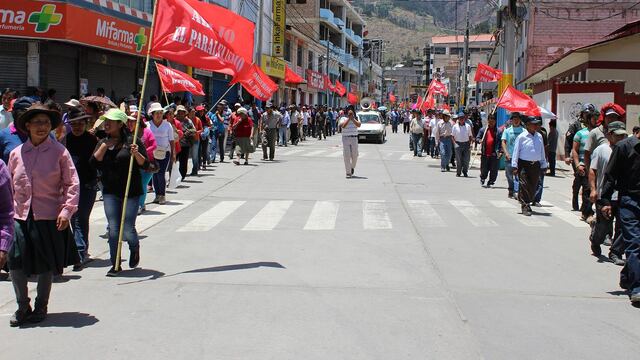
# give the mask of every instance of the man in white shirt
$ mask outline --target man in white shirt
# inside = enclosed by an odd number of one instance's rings
[[[301,141],[306,141],[306,136],[308,132],[309,119],[311,115],[309,109],[305,106],[303,106],[302,116],[303,116],[302,124]]]
[[[455,151],[457,167],[456,168],[456,176],[459,177],[463,175],[468,178],[468,171],[470,159],[470,146],[473,140],[473,133],[470,125],[466,120],[466,115],[462,112],[458,114],[458,120],[452,128],[452,135],[455,142]]]
[[[452,125],[450,121],[450,113],[448,110],[444,110],[442,114],[442,119],[439,120],[436,125],[435,134],[436,143],[439,148],[441,159],[441,172],[450,171],[450,167],[449,163],[451,159],[453,148],[453,142],[451,134],[452,129]]]
[[[8,110],[11,108],[11,102],[14,96],[14,91],[10,89],[6,89],[2,94],[0,109],[0,130],[8,127],[13,121],[12,113]]]
[[[347,109],[347,116],[340,119],[339,125],[342,130],[343,156],[344,160],[346,175],[347,178],[351,178],[354,173],[358,156],[358,132],[357,128],[361,127],[361,123],[355,115],[355,110],[353,106],[349,106]]]
[[[439,155],[439,149],[436,143],[436,138],[437,126],[436,128],[437,123],[441,117],[442,112],[438,112],[438,114],[432,117],[429,121],[429,143],[428,154],[433,158],[437,158]]]
[[[522,209],[522,214],[526,216],[531,216],[532,212],[530,205],[534,200],[537,187],[540,180],[540,172],[548,167],[544,149],[544,145],[542,135],[538,132],[541,122],[541,118],[537,117],[529,117],[526,126],[526,131],[524,131],[516,138],[513,153],[511,159],[511,166],[513,169],[513,174],[518,176],[519,180],[519,199]]]

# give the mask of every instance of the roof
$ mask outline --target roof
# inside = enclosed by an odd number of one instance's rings
[[[533,78],[537,75],[568,57],[576,53],[588,51],[589,49],[607,44],[632,35],[640,34],[640,20],[626,24],[614,31],[605,38],[584,46],[572,49],[553,61],[549,63],[534,73],[519,82],[518,84],[524,83]]]
[[[452,35],[450,36],[435,36],[431,38],[431,43],[434,44],[457,43],[462,43],[466,40],[464,35]],[[470,35],[469,39],[470,43],[477,42],[491,42],[495,40],[493,34],[478,34],[476,35]]]

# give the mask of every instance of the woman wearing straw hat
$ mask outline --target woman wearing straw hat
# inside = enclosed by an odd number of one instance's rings
[[[126,201],[126,215],[124,221],[123,239],[128,242],[130,251],[129,268],[136,268],[140,260],[139,251],[139,240],[135,227],[140,195],[142,195],[142,182],[140,169],[148,169],[149,165],[143,143],[137,138],[134,143],[133,135],[127,128],[127,115],[119,109],[112,108],[99,118],[104,121],[104,127],[107,137],[99,142],[91,159],[91,163],[102,172],[104,208],[108,224],[108,238],[112,268],[108,271],[107,276],[117,276],[120,269],[116,271],[115,264],[117,254],[118,240],[127,179],[131,177],[129,192]],[[132,173],[129,176],[129,164],[132,155],[134,158]]]
[[[61,274],[64,267],[78,262],[78,254],[69,224],[72,216],[77,210],[79,198],[79,179],[71,156],[64,146],[50,138],[50,131],[61,123],[61,114],[40,103],[36,103],[20,116],[15,125],[20,130],[28,134],[28,140],[11,152],[8,165],[12,178],[15,213],[15,240],[9,252],[9,267],[18,305],[18,309],[10,320],[10,326],[21,326],[25,321],[40,322],[46,318],[47,310],[53,275]],[[28,293],[28,277],[37,274],[38,284],[34,310],[32,313]]]
[[[155,137],[157,146],[153,154],[159,165],[159,171],[153,174],[152,180],[155,194],[155,198],[153,202],[162,205],[166,203],[165,195],[166,193],[166,179],[165,175],[170,161],[175,162],[175,141],[174,130],[170,123],[163,119],[163,115],[168,109],[164,110],[160,103],[155,102],[149,105],[148,113],[152,120],[148,122],[148,127]]]
[[[80,183],[78,211],[74,215],[71,222],[80,259],[80,262],[74,266],[74,271],[80,271],[82,264],[88,258],[89,240],[89,219],[96,199],[98,179],[97,171],[90,163],[90,158],[98,142],[97,137],[87,131],[88,121],[91,116],[85,113],[81,107],[70,107],[67,116],[67,124],[71,126],[71,131],[64,138],[64,143],[71,156],[77,171]]]

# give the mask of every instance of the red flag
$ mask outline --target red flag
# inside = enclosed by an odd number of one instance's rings
[[[234,76],[243,71],[244,67],[252,63],[253,57],[254,31],[255,27],[252,22],[239,15],[220,6],[193,0],[158,0],[157,13],[153,31],[154,35],[151,50],[152,55],[181,63],[190,66]]]
[[[357,94],[350,92],[347,95],[347,99],[348,103],[352,105],[356,105],[358,102],[358,98]]]
[[[339,95],[342,96],[344,96],[346,92],[346,88],[341,84],[339,80],[336,80],[335,88],[335,92]]]
[[[392,103],[396,103],[397,99],[395,95],[391,92],[389,94],[389,101]]]
[[[485,64],[479,63],[475,75],[474,81],[479,82],[492,82],[499,81],[502,77],[502,71],[491,67]]]
[[[507,88],[500,97],[496,105],[497,107],[501,107],[512,112],[518,112],[532,116],[541,116],[540,110],[534,100],[527,95],[517,90],[513,86],[508,86]]]
[[[158,63],[156,63],[157,70],[163,91],[169,93],[173,93],[187,91],[196,95],[205,95],[203,89],[202,84],[188,75],[180,71],[166,67]]]
[[[444,96],[448,96],[448,91],[447,86],[438,80],[437,79],[433,79],[430,84],[428,88],[428,93],[436,94],[440,94]]]
[[[597,121],[597,125],[599,126],[604,120],[605,115],[607,111],[611,109],[613,110],[620,115],[621,121],[626,122],[625,115],[626,115],[626,111],[619,105],[615,103],[611,102],[604,104],[601,108],[599,117]]]
[[[399,104],[399,108],[404,108],[405,104],[405,102],[403,101]]]
[[[415,105],[414,103],[411,108],[413,111],[413,109],[417,109],[420,104],[422,104],[423,100],[421,96],[419,94],[417,98]]]
[[[429,109],[433,109],[435,106],[435,100],[432,94],[430,93],[429,93],[422,103],[422,104],[420,107],[420,111],[425,111]]]
[[[259,66],[253,64],[249,66],[246,66],[242,73],[238,74],[233,80],[232,83],[238,82],[254,97],[262,101],[266,101],[270,99],[273,94],[278,90],[278,85],[274,82],[261,70]]]
[[[303,83],[306,81],[302,77],[292,70],[289,66],[285,65],[285,83],[298,84]]]
[[[324,76],[323,74],[325,85],[326,88],[333,92],[336,92],[336,88],[332,83],[328,75],[325,74]]]

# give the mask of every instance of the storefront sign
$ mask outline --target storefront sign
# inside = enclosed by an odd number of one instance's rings
[[[284,55],[285,34],[286,12],[286,0],[273,0],[272,5],[272,16],[273,20],[272,39],[272,56],[283,57]]]
[[[274,77],[282,79],[285,77],[285,73],[286,63],[284,60],[266,55],[263,54],[261,57],[261,67],[264,72],[268,75]]]
[[[142,56],[146,54],[146,46],[150,28],[66,3],[23,0],[14,0],[0,5],[0,37],[18,37],[66,41],[84,44],[90,46]]]
[[[312,70],[306,70],[307,78],[307,85],[308,87],[317,89],[321,90],[325,90],[326,88],[325,80],[323,74],[317,72]]]

